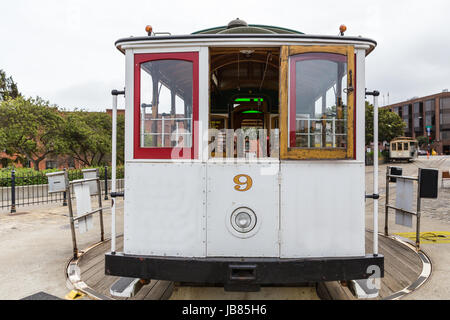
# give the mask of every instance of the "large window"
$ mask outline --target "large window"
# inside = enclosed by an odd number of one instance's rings
[[[354,74],[353,66],[354,62],[353,51],[349,54],[348,48],[338,47],[317,47],[320,49],[304,48],[299,47],[299,50],[291,50],[289,56],[289,94],[287,118],[287,134],[282,139],[288,138],[283,157],[295,159],[340,159],[353,158],[353,124]]]
[[[197,127],[198,113],[198,53],[169,53],[167,54],[143,54],[135,55],[135,144],[135,158],[173,159],[180,158],[196,158],[195,132]]]
[[[428,100],[424,102],[425,106],[425,126],[435,126],[435,101],[433,100]]]

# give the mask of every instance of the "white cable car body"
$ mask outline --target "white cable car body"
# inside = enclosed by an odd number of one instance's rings
[[[312,36],[281,28],[262,26],[242,26],[233,28],[220,27],[185,36],[153,36],[122,39],[116,42],[117,48],[125,54],[126,67],[124,245],[123,252],[116,252],[115,245],[106,256],[106,274],[118,276],[223,285],[229,290],[269,284],[293,284],[322,281],[364,279],[370,277],[369,266],[377,266],[383,274],[383,256],[365,251],[365,58],[377,46],[373,40],[357,37]]]
[[[408,137],[397,137],[390,142],[389,155],[391,161],[413,161],[418,158],[418,142],[416,139]]]

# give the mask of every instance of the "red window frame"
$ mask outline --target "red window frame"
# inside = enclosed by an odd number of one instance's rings
[[[198,159],[198,144],[197,140],[198,134],[199,106],[199,56],[198,52],[181,52],[177,53],[160,53],[138,54],[134,54],[134,159]],[[193,86],[192,109],[193,122],[192,133],[192,146],[189,148],[181,148],[167,147],[161,148],[141,147],[140,141],[141,97],[140,87],[141,71],[141,64],[151,61],[156,61],[159,60],[181,60],[188,61],[193,63]],[[177,154],[176,158],[171,156]]]

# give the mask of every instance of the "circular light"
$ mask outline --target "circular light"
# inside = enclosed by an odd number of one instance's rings
[[[241,234],[248,233],[255,228],[257,222],[257,218],[255,213],[250,209],[245,207],[241,207],[233,211],[231,215],[231,224],[234,230]]]
[[[145,27],[145,31],[150,35],[152,31],[152,26],[148,25]]]
[[[235,219],[237,226],[238,226],[243,229],[244,229],[248,228],[251,224],[251,218],[249,214],[245,212],[241,212],[237,214]]]

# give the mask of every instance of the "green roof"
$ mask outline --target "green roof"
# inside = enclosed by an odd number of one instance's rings
[[[230,30],[236,29],[240,29],[244,32],[241,33],[264,33],[287,34],[304,34],[302,32],[286,28],[279,27],[266,25],[249,24],[248,27],[243,28],[232,28],[230,29],[226,26],[222,26],[211,28],[206,29],[194,32],[191,34],[210,34],[227,33],[231,32]],[[235,33],[237,32],[232,32]]]

